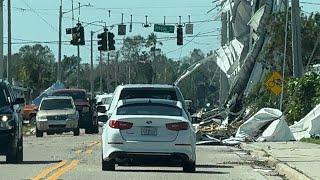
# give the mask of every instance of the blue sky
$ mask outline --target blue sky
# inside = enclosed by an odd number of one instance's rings
[[[93,7],[82,7],[80,17],[75,10],[75,18],[85,22],[102,21],[106,21],[108,25],[121,23],[121,14],[124,13],[124,22],[129,22],[131,13],[133,16],[133,22],[138,22],[133,25],[133,32],[128,33],[129,25],[127,23],[127,36],[140,35],[145,37],[153,31],[153,28],[143,28],[141,23],[145,21],[145,15],[148,15],[148,21],[153,24],[157,23],[159,24],[163,23],[163,17],[166,16],[166,23],[178,23],[180,15],[182,17],[182,21],[187,23],[189,14],[191,17],[191,21],[197,21],[194,26],[194,35],[198,34],[209,35],[205,37],[186,38],[184,43],[193,40],[182,48],[176,45],[176,39],[163,41],[162,51],[169,57],[178,60],[184,56],[188,55],[193,48],[200,48],[206,53],[219,47],[220,43],[220,37],[214,35],[219,35],[220,23],[217,21],[208,21],[206,20],[211,20],[217,15],[217,11],[213,11],[207,15],[207,11],[215,6],[211,0],[115,0],[111,1],[101,0],[80,0],[81,4],[91,4]],[[13,42],[22,42],[23,40],[42,41],[58,41],[58,17],[60,0],[12,0],[12,33]],[[72,27],[71,13],[64,14],[62,29],[62,41],[70,41],[70,36],[65,34],[65,28]],[[81,47],[81,56],[84,62],[90,62],[90,42]],[[77,53],[76,47],[68,45],[69,43],[62,44],[62,55],[70,55]],[[320,10],[320,5],[302,3],[303,10],[309,12]],[[90,31],[99,31],[102,27],[94,26],[88,26],[85,28],[86,40],[90,40]],[[63,4],[63,11],[67,11],[71,9],[71,0],[62,0]],[[58,44],[47,44],[57,57]],[[157,33],[157,37],[167,37],[176,36],[175,34]],[[4,14],[4,36],[7,37],[7,32],[6,13]],[[98,57],[97,43],[94,41],[94,58]],[[13,44],[13,52],[17,52],[22,45],[20,44]],[[120,48],[122,40],[116,40],[116,49]],[[318,0],[305,0],[300,2],[319,3]],[[74,7],[78,6],[79,1],[74,0]],[[116,39],[122,39],[126,36],[116,36]],[[117,26],[110,31],[117,32]],[[112,10],[109,18],[108,14],[108,10]],[[6,1],[4,1],[5,6],[4,11],[6,11]],[[5,44],[4,55],[7,51]],[[202,23],[198,21],[207,21]],[[93,38],[96,39],[96,33]]]

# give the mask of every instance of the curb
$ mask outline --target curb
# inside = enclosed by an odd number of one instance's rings
[[[250,145],[246,143],[241,143],[240,146],[241,149],[247,151],[249,151],[252,156],[255,157],[260,160],[266,161],[269,166],[274,167],[275,167],[275,170],[279,175],[284,176],[289,179],[292,180],[308,180],[312,179],[308,177],[304,174],[286,164],[282,162],[281,162],[273,157],[264,150],[262,149],[257,149],[253,147],[250,147]]]

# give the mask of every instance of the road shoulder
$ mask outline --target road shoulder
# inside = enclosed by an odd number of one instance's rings
[[[300,142],[271,143],[267,142],[261,143],[243,143],[240,145],[241,149],[245,150],[260,161],[266,161],[270,166],[274,167],[277,172],[280,175],[284,176],[289,179],[297,180],[312,179],[320,179],[320,175],[315,170],[320,168],[320,163],[316,163],[320,160],[319,152],[320,154],[319,145],[308,144]],[[311,162],[313,167],[310,167]]]

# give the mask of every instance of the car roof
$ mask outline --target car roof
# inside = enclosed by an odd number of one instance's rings
[[[84,92],[85,94],[86,90],[82,89],[60,89],[58,90],[53,91],[56,92]]]
[[[47,97],[42,98],[47,100],[48,99],[71,99],[72,101],[72,97],[68,96],[49,96]]]
[[[181,102],[172,100],[162,99],[156,99],[144,98],[141,98],[137,99],[130,99],[120,100],[118,103],[118,107],[126,105],[135,104],[143,104],[148,103],[163,104],[167,105],[174,106],[181,108],[182,108],[182,106]]]
[[[166,84],[129,84],[125,85],[120,85],[124,88],[164,88],[169,89],[174,88],[177,86]]]

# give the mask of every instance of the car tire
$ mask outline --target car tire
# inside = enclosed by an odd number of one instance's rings
[[[21,163],[23,162],[23,136],[22,136],[18,144],[18,162]]]
[[[79,136],[80,134],[80,129],[79,128],[75,128],[77,129],[73,130],[73,135],[75,136]]]
[[[189,161],[185,162],[183,164],[183,172],[192,173],[194,173],[196,170],[196,166],[195,162]]]
[[[41,131],[37,129],[36,130],[36,137],[43,137],[43,131]]]
[[[99,132],[99,125],[98,124],[94,126],[93,129],[93,133],[98,134]]]
[[[32,115],[34,116],[31,116],[29,124],[31,125],[35,125],[36,123],[36,115]]]
[[[102,171],[115,171],[115,162],[112,160],[103,160],[102,158]]]
[[[23,161],[23,141],[22,136],[19,141],[17,136],[12,142],[12,144],[9,151],[9,154],[6,155],[6,162],[11,164],[15,164],[20,163]]]
[[[89,128],[85,128],[85,134],[93,134],[92,129],[94,128],[90,127],[87,127]]]

